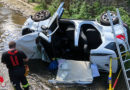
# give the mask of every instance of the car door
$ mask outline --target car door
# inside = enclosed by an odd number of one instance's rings
[[[40,38],[41,37],[48,42],[51,43],[51,37],[56,31],[59,27],[58,21],[61,17],[63,13],[64,9],[63,7],[64,3],[63,1],[59,6],[57,10],[50,19],[50,20],[47,26],[46,26],[48,34],[45,34],[41,32],[39,34]]]

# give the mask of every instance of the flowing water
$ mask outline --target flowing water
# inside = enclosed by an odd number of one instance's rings
[[[30,90],[51,90],[49,89],[56,90],[106,90],[107,78],[108,74],[101,74],[102,77],[98,78],[95,78],[94,83],[91,85],[50,85],[48,82],[48,80],[53,78],[55,77],[54,73],[51,73],[48,69],[48,64],[44,63],[40,60],[31,60],[29,63],[30,70],[30,74],[27,77],[30,84],[31,85]],[[4,51],[8,50],[8,42],[14,40],[18,39],[21,35],[21,28],[24,23],[26,19],[26,18],[12,10],[11,10],[8,8],[2,6],[4,5],[0,4],[0,54]],[[13,89],[10,83],[6,67],[2,64],[0,62],[0,76],[2,76],[4,77],[7,88],[2,90],[13,90]],[[119,90],[123,90],[125,89],[121,89]],[[1,90],[1,88],[0,89]]]

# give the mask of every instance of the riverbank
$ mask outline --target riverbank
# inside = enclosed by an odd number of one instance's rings
[[[31,15],[32,15],[37,12],[33,10],[33,9],[35,5],[30,4],[25,2],[21,0],[0,0],[0,1],[4,6],[14,10],[17,12],[22,14],[23,16],[28,17]]]
[[[17,11],[7,8],[0,3],[0,31],[2,31],[2,34],[0,36],[0,76],[3,77],[4,81],[2,84],[0,81],[0,90],[14,90],[11,83],[10,82],[9,77],[8,70],[5,65],[1,63],[1,55],[3,52],[8,50],[8,42],[13,40],[17,40],[20,36],[21,38],[21,30],[22,26],[24,23],[26,19],[25,17],[18,13],[15,12]],[[42,61],[41,62],[37,64],[38,61],[36,60],[37,61],[33,63],[30,59],[29,62],[32,64],[29,64],[30,70],[30,72],[28,76],[27,77],[28,81],[31,86],[30,85],[30,90],[51,90],[47,88],[50,88],[48,87],[47,87],[46,83],[51,77],[48,78],[49,75],[51,75],[47,73],[49,73],[48,69],[45,68],[45,67],[46,66],[41,63]],[[41,81],[40,74],[42,78],[42,79]],[[43,67],[41,67],[42,65]]]

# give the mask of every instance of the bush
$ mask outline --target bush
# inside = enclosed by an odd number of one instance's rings
[[[63,18],[79,19],[93,19],[98,18],[99,20],[101,13],[108,11],[106,10],[115,11],[116,11],[116,7],[114,6],[101,6],[101,4],[102,3],[98,2],[98,0],[92,3],[93,4],[89,4],[84,0],[70,0],[72,1],[68,1],[70,2],[66,4],[67,6],[64,11],[64,13],[62,17]],[[39,5],[35,7],[35,10],[39,11],[43,9],[47,9],[51,12],[52,16],[53,14],[57,9],[61,1],[59,0],[52,0],[51,4],[49,5],[48,6],[44,0],[43,0],[42,4]],[[124,23],[127,23],[130,28],[130,17],[128,12],[126,11],[121,7],[120,9],[119,7],[119,10],[121,14],[122,20],[126,22]]]
[[[38,11],[45,10],[47,9],[47,5],[45,1],[46,0],[42,0],[41,4],[40,4],[35,7],[34,6],[34,10]]]
[[[56,0],[52,1],[51,5],[48,5],[48,9],[53,16],[54,13],[57,9],[60,4],[60,1],[59,0]]]

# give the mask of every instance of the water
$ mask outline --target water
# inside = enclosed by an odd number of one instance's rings
[[[8,42],[12,40],[16,40],[17,38],[21,36],[21,27],[24,22],[26,19],[20,15],[11,10],[10,10],[7,8],[1,7],[0,10],[0,30],[1,34],[2,34],[0,39],[1,43],[0,45],[3,45],[4,47],[0,49],[7,50],[8,49],[7,44]],[[16,22],[17,19],[18,22]]]

